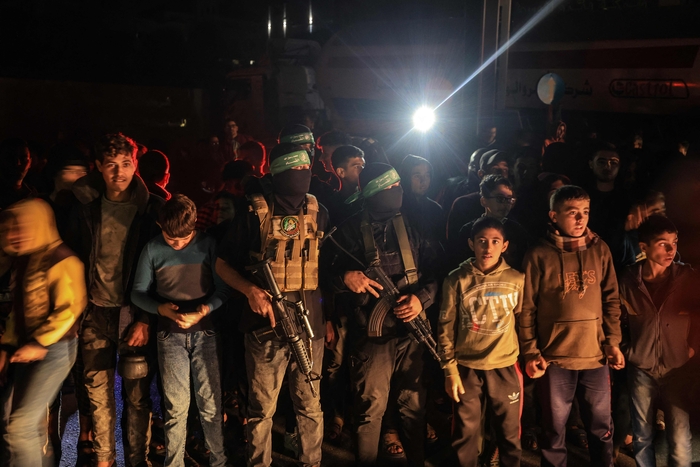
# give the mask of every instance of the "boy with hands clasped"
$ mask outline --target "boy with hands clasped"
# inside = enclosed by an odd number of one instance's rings
[[[210,315],[226,301],[228,289],[215,273],[216,245],[213,237],[195,230],[196,208],[193,202],[184,195],[175,195],[161,209],[159,219],[162,235],[151,240],[143,250],[138,265],[131,298],[136,305],[149,312],[159,315],[157,336],[159,369],[162,377],[165,408],[166,466],[184,467],[184,460],[188,410],[190,405],[190,378],[192,378],[197,406],[207,446],[210,451],[210,466],[223,467],[227,462],[224,450],[222,403],[220,376],[220,336]]]
[[[588,435],[590,459],[593,466],[613,466],[613,454],[610,381],[609,368],[624,369],[625,360],[619,348],[621,337],[618,285],[609,248],[598,236],[587,228],[590,208],[590,196],[580,187],[568,185],[560,188],[551,196],[549,217],[552,223],[546,237],[527,253],[524,260],[525,283],[519,333],[521,348],[529,377],[541,379],[538,386],[542,411],[542,466],[566,466],[567,452],[565,441],[566,423],[574,396],[578,396],[582,418]]]
[[[520,424],[522,376],[517,364],[519,352],[515,315],[520,312],[524,275],[509,266],[501,256],[508,246],[503,225],[499,220],[489,217],[482,217],[474,223],[468,243],[476,255],[464,262],[445,279],[438,328],[438,340],[442,357],[442,366],[445,371],[445,389],[456,403],[454,423],[453,445],[461,466],[477,466],[481,437],[481,421],[482,405],[488,401],[492,414],[491,421],[499,450],[500,466],[519,466],[521,457]]]

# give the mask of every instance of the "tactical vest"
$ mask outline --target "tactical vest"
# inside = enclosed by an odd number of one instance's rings
[[[297,216],[274,216],[264,196],[260,194],[254,194],[249,197],[250,205],[250,211],[255,213],[259,220],[261,245],[260,251],[251,251],[251,257],[258,261],[271,258],[271,269],[281,291],[286,292],[305,290],[314,290],[318,288],[318,261],[320,241],[324,233],[317,228],[318,202],[313,195],[307,193],[305,206]]]

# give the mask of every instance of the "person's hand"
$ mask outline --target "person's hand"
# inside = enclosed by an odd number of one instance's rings
[[[603,349],[609,365],[612,369],[617,370],[622,370],[625,366],[625,360],[624,356],[619,347],[615,346],[605,345]]]
[[[338,341],[337,339],[337,335],[335,331],[335,327],[331,321],[327,319],[326,324],[326,330],[324,344],[326,348],[330,350],[334,350],[336,346]]]
[[[135,322],[131,327],[127,336],[126,341],[126,345],[133,347],[139,347],[144,346],[148,343],[149,337],[149,324],[140,322]]]
[[[210,307],[205,304],[200,304],[197,308],[195,313],[186,313],[178,314],[179,318],[176,322],[180,328],[184,329],[188,329],[193,326],[200,322],[210,311]]]
[[[547,368],[547,362],[541,355],[537,357],[526,362],[526,372],[530,378],[535,379],[542,377],[545,373]]]
[[[422,304],[418,298],[412,294],[400,296],[397,301],[400,305],[394,308],[394,313],[397,317],[405,322],[409,322],[419,315],[423,309]]]
[[[268,317],[273,328],[275,327],[276,323],[273,310],[270,296],[267,292],[260,288],[253,285],[246,295],[252,311],[264,317]]]
[[[10,363],[28,363],[44,359],[48,352],[47,348],[35,342],[31,342],[21,347],[14,353],[10,359]]]
[[[641,224],[648,216],[646,207],[638,205],[633,207],[628,215],[627,214],[624,230],[629,231],[637,229]]]
[[[344,275],[343,280],[348,289],[355,293],[364,293],[366,292],[371,294],[376,298],[380,297],[379,293],[375,289],[383,290],[383,288],[379,283],[369,278],[361,271],[347,271]]]
[[[7,374],[9,366],[9,356],[7,350],[0,350],[0,387],[4,387],[7,382]]]
[[[172,303],[163,303],[159,305],[157,310],[159,315],[163,316],[172,320],[177,321],[181,315],[176,311],[180,308],[178,306]]]
[[[447,393],[455,402],[459,403],[460,401],[459,395],[464,394],[465,392],[461,378],[459,375],[451,375],[445,377],[445,389]]]

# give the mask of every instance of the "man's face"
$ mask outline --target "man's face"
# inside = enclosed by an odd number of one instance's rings
[[[589,164],[597,180],[601,182],[610,182],[614,181],[618,174],[620,166],[620,157],[613,151],[599,151],[592,161]]]
[[[481,204],[486,210],[486,215],[500,220],[508,216],[515,200],[511,189],[503,185],[498,185],[488,197],[482,196],[480,200]]]
[[[430,187],[431,181],[431,176],[429,167],[425,164],[421,164],[414,167],[411,172],[411,191],[414,195],[423,196],[426,194]]]
[[[554,211],[549,212],[550,219],[554,222],[563,235],[571,237],[579,237],[583,236],[589,220],[590,204],[590,200],[578,199],[572,199],[564,202]]]
[[[664,232],[656,237],[648,244],[641,242],[639,244],[641,249],[646,255],[648,261],[659,265],[665,268],[669,267],[673,262],[676,255],[678,238],[676,232]]]
[[[336,173],[341,180],[343,184],[348,186],[357,187],[359,183],[359,176],[365,166],[365,161],[364,157],[358,156],[348,160],[347,168],[337,168]]]
[[[35,241],[35,232],[33,227],[22,222],[14,215],[8,218],[2,225],[0,229],[0,245],[7,255],[16,256],[26,254]]]
[[[125,192],[128,188],[133,178],[136,168],[136,163],[130,155],[124,154],[117,154],[119,155],[105,157],[102,162],[96,160],[96,168],[101,172],[108,190],[117,193]]]
[[[235,214],[235,208],[233,200],[223,197],[222,197],[217,200],[218,208],[218,213],[217,224],[222,222],[233,218]]]
[[[236,122],[234,121],[227,121],[225,125],[225,134],[231,139],[233,139],[237,137],[238,133],[238,126]]]
[[[188,246],[194,237],[195,231],[193,230],[190,234],[184,237],[169,237],[163,230],[162,233],[163,237],[166,243],[175,250],[181,250]]]
[[[518,186],[529,186],[535,184],[536,182],[539,171],[539,161],[532,157],[522,157],[517,159],[514,168],[514,174],[516,182]]]
[[[79,165],[69,165],[61,169],[56,176],[55,180],[55,184],[57,189],[62,190],[60,189],[68,190],[72,187],[73,183],[83,176],[87,175],[87,170],[85,166]]]
[[[23,181],[31,166],[31,157],[29,149],[25,147],[20,149],[16,155],[8,156],[1,164],[2,176],[9,181],[19,183]]]

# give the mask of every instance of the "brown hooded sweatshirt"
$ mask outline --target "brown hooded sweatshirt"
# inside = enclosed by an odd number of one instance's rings
[[[585,236],[575,239],[564,237],[553,231],[525,254],[524,264],[525,282],[519,334],[521,353],[527,361],[542,355],[547,362],[568,370],[583,370],[599,368],[605,363],[603,344],[619,347],[621,338],[620,319],[621,312],[617,281],[609,248],[598,236],[587,229]]]

